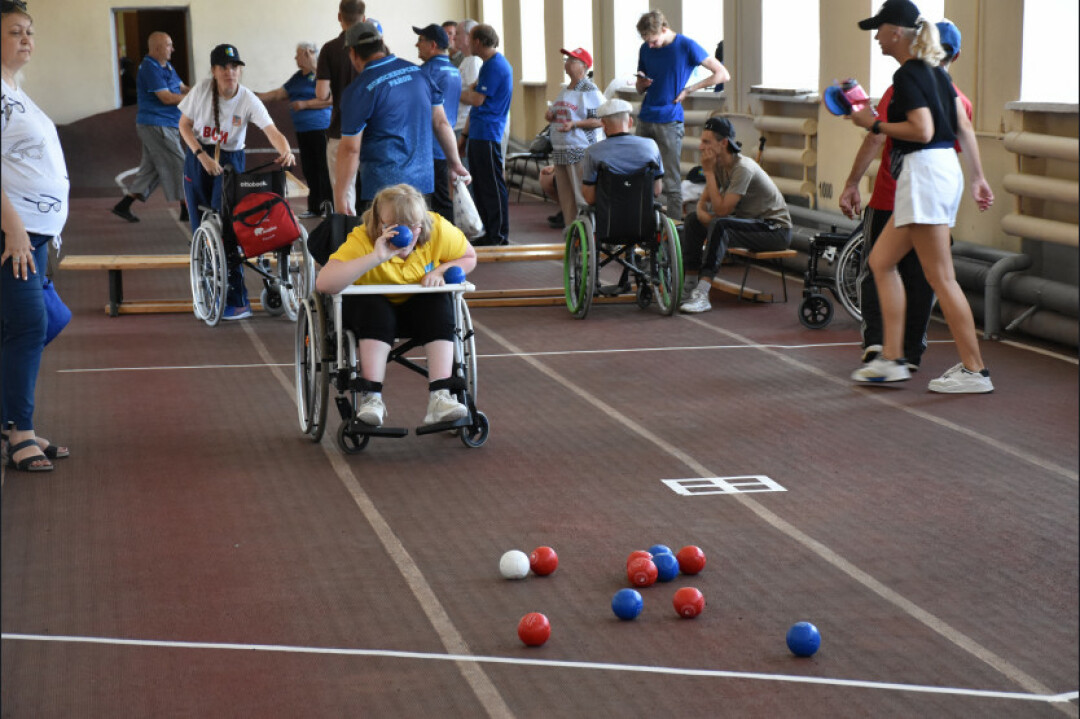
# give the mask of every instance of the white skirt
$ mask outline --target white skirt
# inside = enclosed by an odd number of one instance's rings
[[[955,149],[951,147],[926,149],[904,155],[902,168],[897,183],[893,218],[896,227],[912,224],[945,225],[953,227],[964,188],[964,178]]]

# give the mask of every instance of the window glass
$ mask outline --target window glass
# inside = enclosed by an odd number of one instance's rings
[[[1021,99],[1030,102],[1078,103],[1078,91],[1078,37],[1077,33],[1078,7],[1076,0],[1024,0],[1022,65],[1021,72]]]
[[[762,0],[762,86],[774,88],[818,90],[820,36],[819,29],[819,0]]]
[[[529,82],[546,82],[546,75],[544,37],[544,2],[520,2],[520,14],[521,22],[520,33],[522,58],[521,77],[522,81]]]

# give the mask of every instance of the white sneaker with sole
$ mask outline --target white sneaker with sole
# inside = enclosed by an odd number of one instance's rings
[[[427,413],[422,424],[427,425],[456,420],[465,417],[468,413],[467,407],[452,396],[448,390],[442,389],[431,392],[427,409]]]
[[[708,295],[708,291],[697,286],[692,292],[689,299],[680,305],[679,310],[684,313],[702,313],[711,310],[711,306]]]
[[[994,388],[987,370],[979,372],[972,372],[959,363],[948,370],[940,377],[930,381],[927,388],[931,391],[941,393],[987,393],[992,392]]]
[[[356,415],[357,419],[366,424],[377,427],[382,425],[385,419],[387,413],[385,405],[381,397],[364,391],[360,396],[360,403]]]
[[[910,379],[910,372],[903,360],[891,360],[883,358],[879,355],[862,366],[851,374],[851,379],[857,382],[874,383],[898,382]]]

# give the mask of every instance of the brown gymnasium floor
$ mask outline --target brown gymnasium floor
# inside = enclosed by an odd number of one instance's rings
[[[44,356],[36,417],[40,433],[72,447],[51,475],[6,471],[2,491],[2,713],[4,717],[953,717],[1078,716],[1078,379],[1076,351],[1015,340],[982,344],[998,390],[984,397],[928,394],[925,382],[957,361],[946,328],[935,321],[923,370],[902,388],[856,388],[846,378],[858,359],[856,323],[842,315],[822,331],[806,330],[795,319],[800,282],[789,279],[792,302],[762,306],[715,295],[711,314],[665,318],[630,304],[595,306],[586,321],[574,321],[562,306],[473,309],[479,357],[479,406],[491,420],[490,440],[475,450],[446,435],[372,441],[361,455],[344,456],[333,441],[336,419],[318,446],[299,431],[293,395],[293,324],[264,314],[211,329],[187,313],[107,317],[105,274],[59,271],[56,284],[76,316]],[[113,197],[76,197],[65,240],[68,253],[185,252],[186,234],[160,196],[137,209],[144,222],[129,226],[108,213]],[[701,546],[709,559],[703,573],[641,589],[646,608],[635,621],[619,621],[609,609],[613,593],[626,585],[625,556],[655,543]],[[559,263],[483,264],[471,278],[479,288],[559,286]],[[395,366],[386,389],[392,423],[415,427],[424,414],[424,380]],[[505,581],[497,569],[503,551],[554,546],[561,562],[551,576]],[[127,297],[182,297],[189,292],[184,270],[128,272]],[[527,199],[512,206],[514,243],[556,241],[544,220],[554,206]],[[802,619],[820,628],[823,646],[813,658],[796,658],[785,647],[786,629]],[[543,647],[525,648],[515,633],[520,617],[535,610],[549,616],[553,635]],[[708,605],[695,620],[677,617],[671,597],[682,585],[700,588]],[[779,290],[779,277],[755,269],[752,284]],[[702,478],[759,477],[753,485]]]

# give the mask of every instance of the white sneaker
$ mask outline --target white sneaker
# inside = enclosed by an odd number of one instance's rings
[[[377,427],[382,425],[385,419],[387,413],[385,405],[381,397],[364,391],[360,396],[360,404],[357,410],[356,415],[357,419],[366,424]]]
[[[973,372],[965,368],[961,362],[945,372],[941,377],[931,380],[927,386],[930,391],[941,393],[985,393],[992,392],[994,388],[987,370],[979,372]]]
[[[874,383],[895,382],[907,380],[911,377],[905,361],[885,359],[879,355],[862,366],[851,374],[851,379],[857,382]]]
[[[865,365],[879,356],[883,350],[883,345],[873,344],[875,345],[870,345],[864,348],[861,360]]]
[[[427,425],[456,420],[465,417],[468,413],[467,407],[453,397],[447,389],[431,391],[426,415],[422,424]]]
[[[709,300],[708,291],[704,290],[700,287],[696,287],[692,292],[689,299],[680,305],[679,310],[684,313],[702,313],[711,310],[711,305]]]

